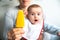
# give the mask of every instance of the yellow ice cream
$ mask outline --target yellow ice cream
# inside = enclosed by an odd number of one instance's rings
[[[24,26],[24,14],[23,10],[18,10],[18,13],[16,21],[16,28],[23,28]]]

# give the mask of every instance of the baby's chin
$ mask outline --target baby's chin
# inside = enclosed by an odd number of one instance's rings
[[[40,23],[38,22],[35,22],[31,24],[36,25]]]

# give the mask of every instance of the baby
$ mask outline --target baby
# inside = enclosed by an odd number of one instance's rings
[[[41,40],[40,38],[41,34],[42,28],[45,28],[43,30],[46,32],[48,32],[52,34],[60,35],[60,29],[58,29],[55,27],[51,25],[49,25],[44,22],[44,18],[43,13],[41,6],[40,6],[36,4],[32,4],[34,5],[30,5],[27,10],[28,12],[27,17],[25,21],[26,21],[27,27],[25,27],[26,29],[26,33],[25,31],[26,35],[25,36],[27,37],[24,37],[28,40],[38,40],[36,39]]]

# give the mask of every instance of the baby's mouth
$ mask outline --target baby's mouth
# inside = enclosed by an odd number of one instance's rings
[[[37,21],[39,20],[34,20]]]

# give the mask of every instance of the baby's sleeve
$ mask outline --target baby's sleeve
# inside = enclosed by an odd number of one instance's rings
[[[58,32],[60,32],[60,28],[57,26],[46,24],[44,24],[44,31],[52,34],[57,35]]]

